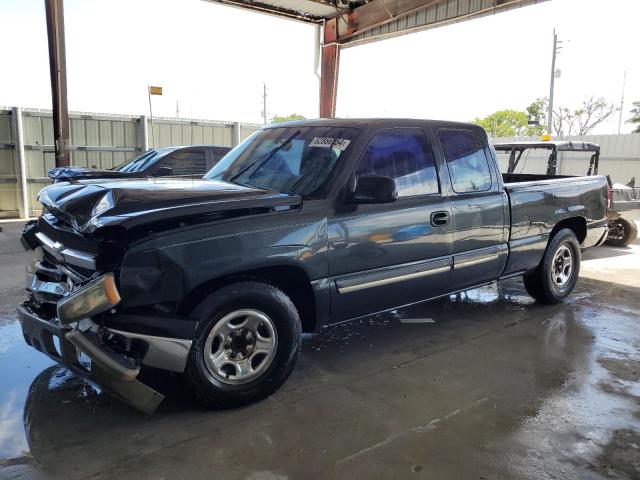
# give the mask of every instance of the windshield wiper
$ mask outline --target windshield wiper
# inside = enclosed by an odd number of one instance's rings
[[[280,144],[275,147],[271,150],[264,156],[260,157],[242,169],[228,180],[230,182],[234,182],[238,178],[244,173],[253,167],[257,165],[256,170],[267,162],[279,151],[287,145],[296,137],[302,132],[299,129],[287,138]]]

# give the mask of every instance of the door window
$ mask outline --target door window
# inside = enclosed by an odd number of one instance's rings
[[[170,155],[165,158],[158,161],[155,168],[167,167],[172,169],[171,175],[204,175],[205,171],[206,163],[205,155],[204,151],[198,150],[194,151],[181,151]]]
[[[440,129],[438,134],[448,166],[454,191],[458,193],[485,191],[490,190],[492,183],[490,169],[483,143],[478,135],[472,131],[468,130]]]
[[[364,175],[378,175],[390,177],[394,180],[399,197],[405,197],[439,193],[439,188],[434,158],[425,134],[420,129],[393,129],[378,133],[371,140],[357,166],[355,174],[356,180]]]

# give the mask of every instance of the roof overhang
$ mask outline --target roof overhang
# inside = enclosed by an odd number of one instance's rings
[[[222,4],[319,25],[326,25],[330,31],[329,41],[325,32],[325,43],[333,42],[346,46],[363,43],[462,21],[486,15],[494,14],[516,8],[543,2],[548,0],[362,0],[257,0],[204,0],[214,3]]]
[[[352,6],[349,2],[345,2],[334,0],[261,0],[257,1],[245,0],[204,0],[211,2],[231,6],[299,21],[321,25],[325,20],[339,15],[350,10]]]

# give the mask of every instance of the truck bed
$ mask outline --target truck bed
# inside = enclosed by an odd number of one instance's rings
[[[511,225],[509,245],[510,253],[505,273],[510,274],[535,267],[546,247],[549,235],[556,224],[564,220],[581,218],[587,233],[596,223],[607,223],[603,219],[606,211],[608,183],[605,176],[556,176],[521,174],[503,174],[504,188],[509,198]],[[599,242],[601,238],[591,238],[585,232],[584,238],[577,238],[584,247],[593,246]]]

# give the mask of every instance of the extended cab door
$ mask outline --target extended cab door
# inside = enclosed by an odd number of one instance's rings
[[[491,155],[484,132],[478,128],[439,128],[437,134],[449,175],[450,185],[450,198],[453,217],[452,231],[453,237],[453,258],[454,266],[451,281],[451,291],[461,289],[496,279],[503,270],[508,251],[507,247],[509,228],[508,198],[502,186],[495,158]]]
[[[360,157],[350,179],[353,186],[364,175],[383,175],[394,179],[398,195],[396,202],[380,204],[338,205],[328,220],[329,270],[332,286],[332,317],[336,320],[352,318],[436,296],[446,290],[451,268],[451,208],[447,197],[442,194],[438,172],[442,166],[438,164],[426,132],[419,128],[398,128],[380,131],[373,136]]]

